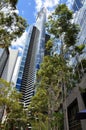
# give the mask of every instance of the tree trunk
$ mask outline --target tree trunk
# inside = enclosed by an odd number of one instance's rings
[[[67,95],[66,84],[64,82],[64,97],[65,103],[64,101],[65,105],[64,103],[65,107],[65,113],[66,125],[66,130],[69,130],[68,118],[67,107],[67,99],[66,101]]]

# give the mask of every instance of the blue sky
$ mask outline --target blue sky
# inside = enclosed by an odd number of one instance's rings
[[[31,24],[35,22],[35,15],[34,17],[35,7],[36,5],[34,0],[19,0],[17,6],[17,7],[19,11],[19,15],[26,19],[29,25],[30,24]]]
[[[67,1],[67,4],[71,3],[72,0],[19,0],[17,6],[17,7],[19,11],[19,15],[26,19],[28,24],[32,24],[35,23],[35,18],[38,11],[40,11],[40,10],[44,5],[47,9],[51,9],[50,10],[54,7],[59,3],[61,2],[62,3],[66,3]],[[49,10],[46,11],[49,13]]]
[[[36,22],[36,18],[37,12],[38,12],[40,11],[42,7],[46,7],[47,11],[47,16],[49,15],[54,8],[54,7],[60,3],[67,3],[68,6],[70,6],[70,3],[73,1],[71,0],[18,0],[17,8],[19,12],[19,15],[26,19],[27,23],[30,25],[34,24]],[[23,35],[22,34],[21,38],[17,39],[16,43],[14,40],[12,43],[12,48],[15,49],[19,49],[20,55],[22,51],[22,49],[24,46],[26,42],[28,30],[28,28]]]

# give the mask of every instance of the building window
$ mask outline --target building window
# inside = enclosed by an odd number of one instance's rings
[[[81,128],[81,124],[79,120],[76,120],[76,114],[79,110],[78,107],[78,103],[76,98],[71,105],[70,103],[70,106],[68,108],[68,118],[69,126],[69,130],[83,130]]]

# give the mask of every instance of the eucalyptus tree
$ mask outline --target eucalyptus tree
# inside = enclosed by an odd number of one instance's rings
[[[47,25],[46,23],[47,29],[49,33],[54,35],[54,38],[59,38],[61,40],[61,44],[60,53],[62,56],[68,63],[68,64],[70,63],[69,60],[73,59],[71,58],[76,58],[76,62],[75,63],[78,61],[78,57],[82,52],[84,45],[78,46],[80,45],[76,45],[77,40],[78,42],[77,36],[80,29],[78,25],[73,23],[73,13],[70,9],[69,11],[68,7],[64,4],[60,5],[58,5],[55,10],[49,17],[49,18]],[[77,71],[76,70],[78,71],[78,76],[79,74],[78,78],[80,78],[79,69],[76,69],[77,67],[76,63],[73,67],[73,71]],[[72,75],[71,79],[73,77]],[[83,71],[83,66],[82,69]],[[80,49],[81,47],[81,51]]]
[[[78,79],[80,80],[84,73],[84,69],[86,68],[84,65],[85,58],[84,60],[83,56],[81,59],[80,56],[83,55],[84,51],[83,53],[85,46],[85,44],[80,44],[82,45],[75,45],[75,50],[73,54],[73,58],[74,56],[76,59],[76,63],[77,61],[76,66],[76,75],[78,72]]]
[[[60,39],[61,43],[60,52],[59,56],[61,56],[62,62],[64,65],[64,66],[68,65],[69,67],[70,63],[69,65],[70,56],[72,56],[72,53],[75,49],[75,45],[77,40],[77,36],[79,31],[79,29],[78,25],[77,25],[72,22],[73,18],[73,13],[68,8],[65,4],[61,4],[63,5],[58,5],[53,13],[49,18],[49,20],[47,24],[46,23],[48,31],[51,35],[52,33],[54,37]],[[68,77],[66,81],[63,77],[61,82],[63,89],[65,104],[65,115],[67,120],[67,114],[66,103],[67,89],[76,86],[73,84],[75,84],[74,80],[75,80],[73,76],[74,75],[74,71],[72,67],[71,69],[70,67],[69,72],[64,71],[66,73],[70,73],[69,75],[69,79]],[[66,121],[67,125],[66,123],[67,128],[66,129],[68,130],[69,129],[68,126],[68,121]]]
[[[19,127],[23,126],[27,124],[27,112],[23,109],[23,105],[21,105],[20,101],[19,101],[21,97],[22,96],[20,92],[19,92],[14,88],[12,88],[11,84],[6,81],[2,79],[0,79],[0,109],[1,107],[3,111],[1,112],[3,112],[2,115],[2,120],[1,118],[0,122],[4,127],[4,129],[10,130],[8,129],[13,129],[14,126],[18,126]]]
[[[46,124],[47,121],[48,126],[46,125],[47,126],[46,130],[48,129],[49,130],[56,130],[58,126],[57,123],[58,125],[58,120],[59,119],[55,118],[56,113],[58,106],[61,102],[58,101],[58,93],[60,88],[61,88],[60,83],[64,78],[65,82],[66,82],[69,75],[68,71],[69,69],[64,63],[63,65],[63,60],[59,55],[55,55],[51,56],[47,55],[49,56],[45,56],[42,64],[41,65],[41,66],[37,74],[37,76],[38,84],[37,82],[38,87],[36,91],[36,93],[34,97],[32,98],[29,108],[29,109],[33,108],[32,109],[31,111],[35,114],[34,115],[38,116],[38,120],[39,118],[39,113],[41,113],[43,117],[45,117],[46,122],[44,123]],[[62,101],[63,97],[61,100]],[[57,119],[57,121],[55,120]],[[43,122],[43,119],[42,120]]]
[[[49,33],[54,35],[55,38],[57,38],[61,39],[62,45],[65,44],[67,48],[68,47],[69,47],[75,44],[77,39],[77,35],[79,30],[78,25],[77,25],[73,23],[72,24],[73,17],[72,19],[73,15],[73,12],[70,10],[68,8],[65,4],[60,4],[62,5],[58,5],[53,13],[49,16],[48,21],[46,24],[47,29]]]
[[[14,40],[15,40],[22,35],[22,34],[25,30],[25,29],[27,26],[26,20],[22,18],[22,17],[18,15],[18,11],[16,7],[16,5],[18,1],[19,0],[1,0],[0,5],[0,47],[4,48],[10,46],[13,39]]]
[[[47,98],[47,93],[46,89],[39,87],[38,87],[36,91],[36,92],[35,96],[33,96],[30,104],[28,108],[29,110],[29,122],[31,125],[33,130],[35,127],[35,129],[39,129],[40,130],[40,129],[47,130],[47,117],[48,119],[47,115],[48,111],[47,106],[47,100],[48,96]]]

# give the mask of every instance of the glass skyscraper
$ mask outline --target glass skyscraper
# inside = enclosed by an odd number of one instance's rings
[[[35,89],[34,85],[36,76],[36,72],[40,67],[40,63],[41,63],[44,56],[45,46],[45,28],[46,16],[46,12],[45,8],[42,8],[42,9],[38,14],[35,26],[32,26],[29,30],[27,41],[26,45],[25,46],[24,52],[21,63],[19,72],[17,81],[16,86],[18,90],[22,92],[23,97],[22,97],[21,101],[24,105],[24,108],[27,108],[28,104],[29,105],[31,98],[34,94]]]
[[[86,3],[85,1],[82,7],[79,11],[75,13],[74,19],[74,23],[78,24],[80,27],[80,31],[78,37],[78,41],[77,39],[78,44],[82,44],[82,43],[86,44],[86,32],[85,34],[86,30]]]
[[[38,13],[36,22],[35,26],[37,27],[40,32],[39,34],[39,38],[37,46],[37,50],[36,63],[36,69],[37,71],[40,67],[40,63],[42,62],[44,56],[45,46],[45,29],[46,15],[46,9],[45,8],[41,8],[43,9]]]
[[[31,36],[32,31],[32,27],[30,27],[28,32],[28,36],[26,42],[26,43],[23,54],[22,61],[21,62],[19,71],[17,80],[16,85],[17,90],[19,90],[20,91],[22,79],[24,70],[25,63],[28,51],[29,44]]]
[[[83,4],[83,0],[74,0],[73,3],[72,8],[74,12],[78,11],[82,6]]]

